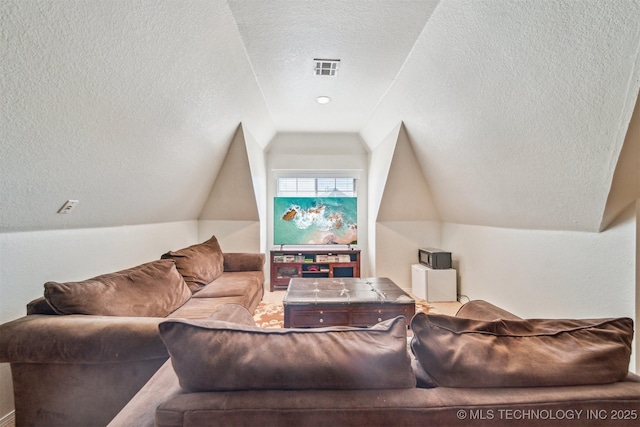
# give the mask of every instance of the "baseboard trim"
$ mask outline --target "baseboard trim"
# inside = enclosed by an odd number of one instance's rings
[[[10,425],[15,425],[15,410],[12,410],[12,411],[1,418],[0,419],[0,427],[6,427]]]

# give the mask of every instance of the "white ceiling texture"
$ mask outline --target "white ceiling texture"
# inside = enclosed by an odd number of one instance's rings
[[[0,0],[0,41],[2,45],[0,119],[0,196],[2,200],[0,231],[107,226],[198,219],[232,138],[240,124],[265,148],[276,132],[358,132],[372,151],[400,122],[404,124],[443,221],[506,227],[598,231],[640,85],[640,1],[630,0],[421,0],[228,0],[171,1],[167,0],[65,1]],[[313,58],[341,59],[337,77],[313,77]],[[73,215],[54,214],[66,199],[81,200]],[[314,98],[328,95],[333,102],[319,106]]]

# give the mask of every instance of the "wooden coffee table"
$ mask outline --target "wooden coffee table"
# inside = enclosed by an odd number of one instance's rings
[[[292,278],[283,300],[284,310],[284,328],[290,328],[340,326],[354,326],[363,327],[372,326],[384,320],[404,314],[408,324],[415,313],[415,300],[388,278]]]

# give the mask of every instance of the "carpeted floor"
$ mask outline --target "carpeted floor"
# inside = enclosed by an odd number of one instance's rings
[[[264,328],[282,328],[283,326],[284,309],[282,304],[277,302],[262,301],[258,306],[254,315],[255,320],[257,325]],[[422,300],[416,300],[416,313],[423,312],[433,314],[448,314],[446,309],[442,311],[438,310],[437,303],[432,304]],[[456,305],[458,303],[449,303]]]

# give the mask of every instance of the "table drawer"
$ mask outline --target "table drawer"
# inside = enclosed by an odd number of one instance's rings
[[[337,326],[349,324],[349,313],[348,309],[320,309],[313,307],[287,307],[289,311],[288,321],[289,325],[285,325],[285,327],[314,327]]]
[[[415,308],[410,306],[395,306],[391,307],[378,307],[370,309],[354,309],[352,313],[352,325],[357,326],[372,326],[382,321],[402,315],[406,316],[407,323],[409,323],[415,311]]]

